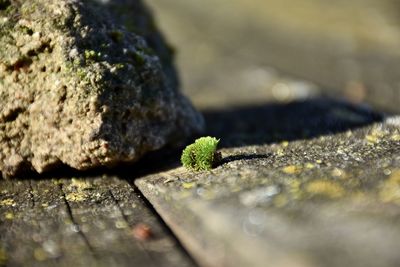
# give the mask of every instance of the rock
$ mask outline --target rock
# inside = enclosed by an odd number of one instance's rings
[[[41,173],[63,164],[79,170],[102,166],[113,166],[118,163],[135,161],[146,152],[156,150],[167,144],[172,144],[202,129],[203,120],[177,88],[178,83],[172,63],[170,50],[156,30],[148,13],[139,1],[96,1],[50,0],[2,1],[0,3],[0,167],[3,177],[10,177],[31,169]]]

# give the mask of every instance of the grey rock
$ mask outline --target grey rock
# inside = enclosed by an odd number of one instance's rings
[[[177,89],[178,84],[172,61],[170,50],[152,23],[150,16],[139,0],[131,1],[28,0],[24,1],[0,1],[0,167],[3,177],[16,176],[19,172],[32,169],[41,173],[63,164],[79,170],[89,169],[98,166],[113,166],[118,163],[135,161],[147,152],[178,142],[183,138],[202,130],[203,120],[190,103]]]

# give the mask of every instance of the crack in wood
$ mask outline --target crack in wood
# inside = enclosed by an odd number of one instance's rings
[[[25,179],[21,181],[0,181],[0,190],[3,194],[0,198],[4,203],[0,208],[0,230],[4,234],[0,234],[0,250],[3,249],[9,259],[6,266],[23,266],[27,265],[44,266],[147,266],[151,267],[160,266],[180,266],[185,267],[194,265],[181,249],[173,242],[173,238],[148,209],[129,184],[125,180],[109,177],[102,178],[51,179],[45,180]],[[154,238],[144,241],[134,239],[131,227],[142,222],[148,224],[154,232]],[[81,193],[85,195],[85,199],[69,198],[76,193]]]
[[[111,198],[117,207],[121,215],[121,216],[128,225],[129,225],[129,221],[121,206],[120,205],[119,201],[116,198],[113,193],[111,189],[108,190],[108,191],[111,197]]]
[[[67,214],[73,225],[74,229],[74,230],[82,239],[85,244],[88,248],[94,258],[96,259],[99,257],[98,256],[92,245],[90,243],[84,232],[82,231],[80,226],[76,221],[73,215],[71,207],[68,200],[67,201],[65,190],[64,192],[63,186],[61,183],[59,186],[62,196],[63,200],[66,206],[66,208]]]
[[[35,197],[33,193],[34,189],[33,191],[32,181],[30,179],[28,184],[29,186],[29,194],[31,201],[31,205],[30,205],[33,210],[36,206],[36,202]]]
[[[114,194],[113,194],[111,189],[108,190],[108,191],[113,201],[117,207],[121,215],[121,216],[128,225],[129,225],[129,221],[121,206],[120,205],[119,201],[117,199]],[[157,262],[154,259],[149,253],[144,245],[142,241],[137,240],[139,246],[142,250],[153,266],[158,266]]]
[[[143,204],[163,227],[167,233],[174,241],[176,245],[176,247],[180,249],[191,262],[194,266],[199,266],[198,262],[193,258],[192,254],[189,253],[186,249],[186,248],[181,242],[169,226],[164,220],[149,200],[135,184],[133,180],[128,180],[128,183],[133,190],[134,193],[136,194]]]

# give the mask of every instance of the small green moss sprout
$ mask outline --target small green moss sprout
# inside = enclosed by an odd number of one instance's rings
[[[145,63],[145,59],[143,55],[139,52],[137,52],[133,54],[133,58],[138,65],[140,67],[144,65]]]
[[[189,145],[183,150],[181,158],[181,162],[185,168],[192,170],[198,171],[205,170],[211,170],[213,166],[219,158],[219,154],[216,152],[218,144],[220,140],[213,137],[208,136],[206,137],[202,137],[196,140],[193,144]]]
[[[86,60],[91,60],[95,61],[99,59],[100,59],[101,55],[101,53],[99,52],[95,53],[97,52],[93,50],[85,50],[84,52],[84,56]]]
[[[115,30],[113,32],[112,30],[109,34],[112,40],[117,43],[121,43],[123,40],[124,35],[123,34],[121,31]]]

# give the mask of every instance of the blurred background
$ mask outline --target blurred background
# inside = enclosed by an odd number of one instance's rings
[[[300,100],[322,95],[344,98],[352,102],[366,104],[383,111],[396,113],[400,111],[400,2],[396,0],[295,0],[147,0],[148,4],[153,10],[157,23],[176,52],[176,60],[182,83],[182,89],[190,97],[197,107],[203,110],[218,109],[228,106],[254,105],[269,102],[289,102],[293,100]]]

